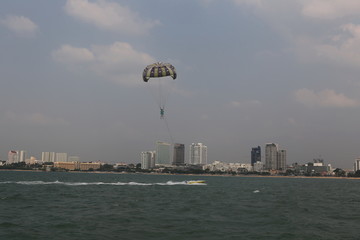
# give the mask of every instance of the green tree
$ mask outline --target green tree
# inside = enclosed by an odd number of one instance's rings
[[[101,171],[105,171],[109,172],[110,171],[114,171],[114,169],[113,165],[109,164],[104,164],[102,165],[101,165],[99,170]]]
[[[333,172],[335,173],[335,176],[340,177],[345,177],[346,176],[346,172],[340,168],[336,168]]]
[[[353,174],[352,173],[351,177],[358,177],[359,179],[360,175],[360,170],[358,170]]]

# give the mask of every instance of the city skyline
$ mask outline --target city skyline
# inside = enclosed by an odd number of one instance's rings
[[[125,161],[134,163],[139,161],[139,153],[145,149],[152,149],[154,140],[160,139],[166,142],[183,143],[202,142],[212,147],[207,162],[220,160],[228,163],[238,159],[249,162],[251,148],[267,142],[280,143],[287,152],[287,163],[305,163],[320,155],[334,166],[349,169],[353,167],[353,159],[359,157],[360,131],[357,123],[360,118],[359,41],[360,1],[320,0],[234,0],[218,1],[212,0],[170,1],[165,4],[159,0],[148,1],[104,0],[27,1],[13,0],[0,2],[0,69],[1,75],[0,102],[0,159],[7,159],[8,150],[22,149],[35,156],[45,150],[71,153],[89,161],[105,160],[111,162]],[[158,108],[152,79],[145,83],[141,77],[145,66],[156,62],[171,63],[176,69],[178,78],[164,77],[168,90],[165,109]],[[159,110],[164,111],[164,119],[160,119]]]
[[[185,144],[175,143],[173,144],[161,141],[156,141],[155,146],[156,150],[146,151],[140,152],[140,158],[134,162],[126,162],[129,163],[140,163],[149,166],[155,167],[155,164],[164,165],[201,164],[208,164],[207,157],[207,146],[202,143],[192,143],[188,145],[189,149],[189,154],[188,158],[185,158]],[[263,155],[260,146],[250,148],[250,159],[234,159],[227,163],[232,163],[249,164],[253,166],[258,163],[267,170],[282,170],[293,164],[306,164],[319,161],[324,162],[324,158],[314,158],[301,162],[287,162],[287,150],[280,148],[279,143],[265,143],[264,146],[265,151]],[[45,162],[80,162],[80,156],[69,155],[68,153],[48,152],[42,152],[40,158],[38,158],[34,155],[28,155],[26,150],[9,150],[7,159],[0,159],[8,163],[15,162],[23,162],[27,159],[33,158]],[[347,170],[356,168],[359,157],[352,161],[352,166]],[[98,159],[97,161],[113,164],[116,163],[123,162],[125,161],[110,162],[105,159]],[[219,161],[223,162],[220,158],[212,161],[214,162]],[[158,156],[156,152],[160,152],[161,160]],[[176,163],[176,158],[181,160]],[[83,160],[87,162],[95,162],[95,161],[91,161]]]
[[[165,167],[187,167],[196,165],[204,167],[210,171],[223,170],[227,168],[238,173],[245,169],[250,172],[255,171],[255,172],[272,171],[284,173],[288,171],[294,171],[295,168],[298,173],[318,174],[322,175],[326,173],[330,174],[332,170],[342,169],[337,167],[332,168],[330,164],[325,165],[325,161],[321,156],[305,163],[287,163],[287,153],[285,149],[281,149],[277,143],[266,143],[264,157],[261,156],[261,146],[251,148],[251,156],[250,163],[236,161],[228,163],[216,160],[211,163],[207,163],[207,147],[202,143],[193,143],[189,146],[190,150],[189,159],[185,161],[185,145],[178,143],[172,144],[160,141],[156,141],[156,150],[152,151],[144,151],[140,153],[140,159],[141,169],[147,170]],[[100,161],[94,162],[90,161],[80,161],[80,156],[70,156],[66,153],[46,152],[42,152],[42,156],[40,160],[33,156],[26,156],[27,152],[23,150],[10,150],[6,161],[0,159],[0,166],[17,163],[36,164],[42,164],[48,162],[57,163],[56,168],[64,168],[70,170],[78,169],[77,166],[80,166],[80,170],[87,170],[91,168],[98,167],[102,164],[115,164],[114,168],[128,164],[132,165],[132,163],[111,163],[104,161]],[[352,169],[343,169],[346,171],[358,171],[360,167],[360,158],[355,158]],[[173,146],[172,157],[171,159],[171,147]],[[157,153],[159,153],[160,159]],[[87,163],[84,165],[80,164]]]
[[[40,160],[43,162],[61,162],[80,161],[80,157],[78,156],[68,155],[68,153],[50,152],[42,152],[40,158],[38,158],[33,155],[29,155],[28,156],[27,151],[21,150],[11,150],[8,152],[8,156],[6,160],[4,160],[0,159],[2,161],[6,161],[7,164],[17,163],[32,159],[36,160]]]

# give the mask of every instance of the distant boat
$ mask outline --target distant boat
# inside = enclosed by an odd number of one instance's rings
[[[190,181],[186,181],[187,184],[203,184],[207,182],[204,180],[192,180]]]

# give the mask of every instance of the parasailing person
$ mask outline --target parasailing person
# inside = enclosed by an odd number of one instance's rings
[[[163,91],[163,86],[161,79],[157,79],[160,78],[170,76],[174,80],[176,79],[177,75],[176,70],[174,66],[168,63],[157,62],[149,65],[144,69],[143,74],[143,81],[147,83],[150,79],[154,78],[154,81],[158,82],[158,86],[159,90],[158,95],[159,95],[158,99],[158,103],[160,110],[160,118],[164,120],[165,114],[165,107],[166,95]]]

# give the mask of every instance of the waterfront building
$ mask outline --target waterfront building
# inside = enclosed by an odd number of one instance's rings
[[[174,144],[173,159],[173,165],[184,165],[185,163],[185,146],[184,144],[176,143]]]
[[[80,163],[78,162],[54,162],[54,168],[64,169],[73,171],[76,170],[80,169]]]
[[[26,156],[26,151],[22,150],[20,151],[18,151],[18,155],[19,153],[18,157],[18,161],[21,162],[25,162]]]
[[[207,163],[207,146],[201,143],[192,143],[190,146],[189,164],[200,165],[208,164]]]
[[[324,162],[324,160],[320,161],[317,160],[319,159],[314,159],[313,162],[309,162],[306,164],[300,164],[296,163],[292,164],[291,169],[298,175],[321,175],[323,176],[330,175],[333,173],[333,169],[330,163],[326,165]]]
[[[214,161],[213,163],[204,165],[203,168],[203,170],[208,170],[212,172],[220,171],[221,172],[234,172],[238,173],[251,172],[253,167],[252,168],[251,164],[245,163],[226,163],[219,161]]]
[[[100,169],[101,165],[101,163],[99,162],[86,162],[82,163],[78,162],[54,162],[54,167],[56,168],[68,170],[74,171],[75,170],[87,171],[92,170],[96,170]]]
[[[251,164],[253,167],[256,162],[261,162],[261,149],[259,145],[258,147],[252,148],[251,153]]]
[[[77,169],[80,169],[80,163],[78,162],[54,162],[54,168],[66,169],[67,170],[73,171]]]
[[[153,169],[155,166],[155,160],[156,152],[154,151],[143,151],[145,152],[141,152],[141,169]],[[126,167],[126,164],[125,165]]]
[[[255,162],[253,166],[253,171],[256,172],[262,172],[264,168],[264,163],[259,161],[257,162]]]
[[[265,168],[268,170],[273,170],[277,169],[277,158],[278,148],[279,150],[278,144],[272,143],[267,143],[265,147]]]
[[[68,160],[68,154],[66,153],[55,153],[55,161],[58,162],[67,162]]]
[[[26,158],[26,151],[22,150],[20,151],[14,150],[12,150],[8,152],[8,160],[7,158],[6,164],[10,164],[22,162],[25,162]]]
[[[317,159],[313,159],[313,162],[308,162],[307,164],[301,165],[296,165],[295,168],[295,172],[300,173],[311,175],[331,175],[332,173],[332,169],[331,164],[325,165],[324,159],[320,158],[315,158]]]
[[[265,169],[268,170],[286,170],[286,166],[287,156],[286,150],[283,150],[279,149],[279,145],[274,143],[267,143],[265,147]]]
[[[100,169],[101,165],[101,163],[99,162],[84,162],[86,163],[81,163],[79,164],[79,168],[81,171],[96,170]]]
[[[171,165],[170,150],[171,143],[168,143],[160,141],[157,141],[156,144],[156,149],[155,164],[158,165]]]
[[[277,164],[276,169],[279,170],[286,170],[286,150],[279,150],[277,154]]]
[[[42,164],[43,163],[41,160],[37,160],[36,158],[32,156],[33,157],[29,157],[31,158],[25,160],[25,163],[29,165],[38,164]]]
[[[355,158],[354,168],[355,173],[356,171],[360,170],[360,157],[356,159]]]
[[[123,162],[119,163],[115,163],[114,165],[114,169],[123,170],[125,170],[127,168],[128,164]]]
[[[44,163],[47,162],[55,162],[55,152],[42,152],[42,160]]]
[[[9,164],[18,163],[19,159],[19,156],[18,151],[12,150],[11,149],[8,153],[8,158],[6,162],[6,164]]]
[[[312,162],[305,164],[305,172],[308,174],[312,174],[329,175],[331,172],[332,174],[332,169],[331,164],[326,165],[322,163],[310,163]]]

